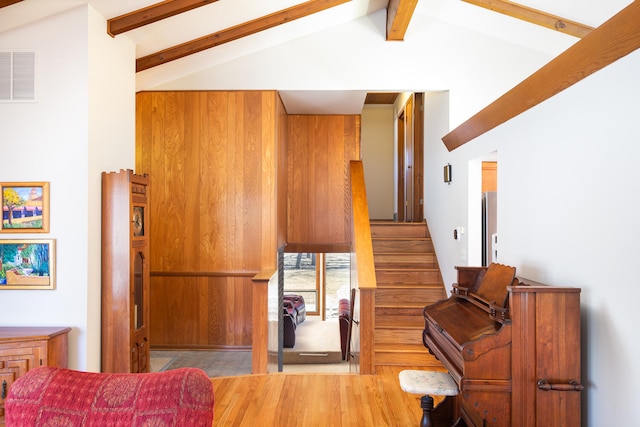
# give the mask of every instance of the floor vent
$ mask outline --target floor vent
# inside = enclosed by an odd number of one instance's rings
[[[35,100],[35,52],[0,52],[0,101],[31,101]]]

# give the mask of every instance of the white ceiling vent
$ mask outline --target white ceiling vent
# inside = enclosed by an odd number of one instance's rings
[[[0,52],[0,101],[31,101],[35,100],[35,52]]]

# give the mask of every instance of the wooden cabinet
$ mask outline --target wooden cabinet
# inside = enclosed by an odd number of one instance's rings
[[[11,385],[15,380],[33,368],[41,366],[50,366],[67,367],[68,357],[68,334],[72,328],[64,327],[0,327],[0,425],[4,425],[4,401]]]
[[[149,261],[149,211],[148,206],[149,180],[147,175],[136,175],[130,169],[102,174],[102,352],[101,371],[106,372],[148,372],[149,364],[149,284],[150,278]]]
[[[512,426],[552,426],[580,427],[581,423],[581,392],[583,388],[581,381],[580,300],[580,288],[548,286],[529,281],[521,286],[512,286],[510,302],[514,332],[512,339],[512,399],[513,409]]]

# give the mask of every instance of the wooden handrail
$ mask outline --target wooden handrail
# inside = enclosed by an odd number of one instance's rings
[[[616,61],[640,47],[640,1],[634,1],[620,12],[587,35],[529,77],[442,138],[447,149],[451,151],[490,130],[502,124],[564,90],[593,73]]]
[[[352,212],[352,267],[356,269],[352,273],[352,286],[358,290],[359,303],[357,313],[359,323],[357,329],[359,333],[359,357],[359,373],[364,374],[375,374],[374,334],[375,316],[375,291],[377,286],[375,272],[368,206],[362,161],[350,161]]]
[[[353,218],[353,236],[352,240],[355,252],[357,263],[357,284],[360,289],[377,287],[375,273],[368,206],[364,178],[364,174],[362,161],[351,161],[351,187]]]

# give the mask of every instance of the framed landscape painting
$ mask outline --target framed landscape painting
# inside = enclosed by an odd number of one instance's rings
[[[51,239],[31,240],[19,240],[9,239],[0,241],[0,290],[5,289],[55,289],[55,240]]]
[[[45,233],[49,232],[49,182],[17,182],[15,183],[0,183],[0,188],[2,195],[2,225],[0,232],[9,233]]]

